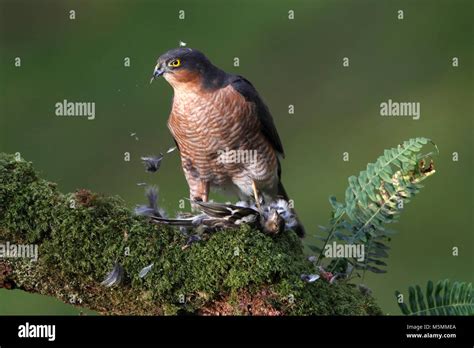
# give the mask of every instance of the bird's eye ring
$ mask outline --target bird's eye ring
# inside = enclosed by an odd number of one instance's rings
[[[181,64],[181,60],[179,59],[175,59],[171,61],[168,64],[168,66],[172,67],[176,68],[174,67],[179,67]]]

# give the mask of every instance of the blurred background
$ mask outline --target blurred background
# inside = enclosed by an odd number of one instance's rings
[[[327,197],[333,194],[342,201],[348,177],[361,171],[387,149],[411,137],[424,136],[435,140],[441,152],[436,161],[436,174],[425,182],[425,189],[408,205],[398,224],[391,226],[398,231],[391,243],[388,273],[381,275],[369,274],[365,280],[386,313],[399,314],[394,294],[395,289],[406,291],[408,285],[442,279],[473,281],[473,123],[473,1],[339,1],[252,0],[152,1],[10,1],[0,0],[0,152],[18,153],[33,163],[44,178],[58,183],[63,192],[86,188],[107,195],[119,195],[131,207],[144,202],[143,188],[135,184],[142,182],[159,185],[160,203],[170,214],[179,209],[179,200],[188,197],[188,189],[180,167],[178,151],[167,156],[157,174],[145,173],[139,156],[162,153],[174,144],[166,126],[172,95],[171,87],[163,80],[148,84],[158,56],[182,41],[204,52],[216,65],[229,72],[243,75],[253,82],[271,110],[287,155],[283,163],[283,181],[308,232],[305,244],[312,244],[319,225],[327,224],[331,210]],[[80,310],[50,298],[13,291],[0,290],[0,314],[78,314]],[[408,117],[380,117],[379,105],[388,100],[421,103],[421,119],[416,121]],[[84,117],[56,117],[55,103],[64,101],[96,102],[96,120],[88,120]],[[452,57],[459,57],[459,67],[452,67]],[[178,10],[185,10],[185,20],[178,19]],[[343,67],[343,57],[350,58],[350,67]],[[459,247],[459,257],[452,256],[453,246]],[[289,104],[295,105],[295,114],[288,114]],[[125,151],[131,154],[130,162],[123,161]],[[399,9],[404,10],[404,20],[397,19]],[[15,57],[21,57],[21,67],[15,67]],[[349,152],[350,160],[343,162],[343,152]],[[452,161],[453,152],[459,153],[459,162]],[[294,10],[294,20],[287,19],[289,10]],[[125,57],[130,57],[130,67],[123,66]],[[240,67],[233,66],[235,56],[240,59]],[[75,20],[69,19],[71,9],[75,11]]]

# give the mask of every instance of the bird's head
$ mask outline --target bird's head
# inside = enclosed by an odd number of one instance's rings
[[[158,58],[150,83],[157,77],[162,76],[176,89],[177,88],[185,86],[187,87],[191,84],[202,84],[207,80],[216,76],[219,71],[209,60],[204,54],[197,50],[185,47],[181,47],[167,51]]]
[[[284,231],[285,225],[285,221],[282,216],[281,217],[277,210],[272,208],[268,213],[266,217],[262,216],[263,220],[263,228],[266,233],[273,234],[277,234],[283,231]]]

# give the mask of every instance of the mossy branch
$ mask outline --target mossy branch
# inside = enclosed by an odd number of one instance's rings
[[[22,258],[0,258],[0,287],[13,288],[53,296],[65,302],[72,303],[106,314],[129,314],[160,315],[186,313],[200,314],[275,315],[361,315],[381,313],[373,298],[347,283],[331,284],[321,279],[313,284],[301,280],[301,275],[314,272],[314,265],[305,258],[299,238],[291,232],[271,237],[244,226],[236,230],[225,230],[209,235],[206,239],[183,249],[187,238],[177,229],[153,225],[146,218],[133,215],[121,199],[116,197],[104,197],[85,190],[63,195],[53,183],[40,178],[34,170],[32,164],[14,156],[0,153],[0,243],[34,244],[39,246],[39,258],[37,262]],[[124,282],[118,286],[107,288],[99,284],[117,261],[124,269]],[[152,263],[153,267],[143,280],[139,275],[140,269]]]

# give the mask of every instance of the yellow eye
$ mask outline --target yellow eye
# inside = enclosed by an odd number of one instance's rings
[[[168,66],[173,67],[179,67],[181,64],[181,60],[179,59],[175,59],[171,61],[168,64]]]

